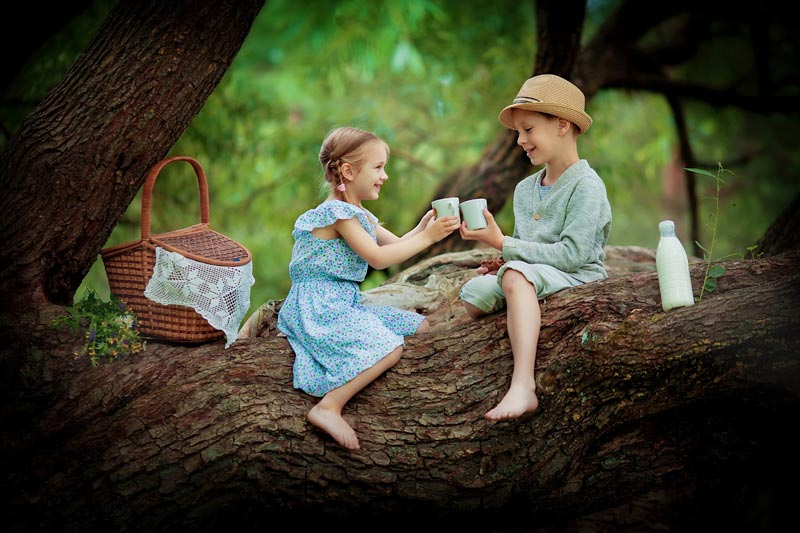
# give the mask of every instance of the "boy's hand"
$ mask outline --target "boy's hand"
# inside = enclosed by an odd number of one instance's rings
[[[488,245],[499,250],[502,250],[504,236],[491,213],[487,208],[482,211],[487,222],[487,227],[482,229],[474,230],[469,230],[466,225],[466,222],[462,222],[459,231],[463,240],[476,240]]]
[[[485,259],[481,261],[481,264],[477,271],[478,274],[496,274],[505,262],[505,260],[501,257],[499,258]]]

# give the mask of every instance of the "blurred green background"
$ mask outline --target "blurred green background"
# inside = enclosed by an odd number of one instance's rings
[[[477,164],[487,144],[503,131],[496,117],[531,73],[535,56],[535,18],[533,2],[454,0],[305,1],[268,0],[229,71],[169,155],[189,155],[201,161],[210,182],[211,227],[247,246],[253,254],[254,278],[251,309],[267,300],[284,298],[290,286],[288,272],[294,219],[326,197],[317,155],[321,141],[334,126],[351,125],[374,131],[388,142],[393,152],[387,169],[390,178],[377,202],[367,205],[396,235],[413,228],[439,182],[455,169]],[[675,132],[669,108],[662,97],[644,93],[603,90],[587,104],[595,124],[580,140],[579,149],[606,182],[614,215],[610,244],[656,247],[659,220],[672,217],[690,254],[684,186],[675,180]],[[688,125],[695,155],[712,172],[720,162],[730,172],[721,191],[714,259],[742,253],[755,242],[800,189],[785,169],[797,168],[800,159],[792,142],[798,125],[782,115],[753,114],[687,103]],[[99,0],[82,15],[72,20],[37,52],[10,88],[23,105],[2,107],[3,148],[10,134],[66,72],[100,24],[114,2]],[[189,165],[171,165],[163,171],[155,188],[152,218],[153,233],[181,228],[199,221],[196,181]],[[139,239],[140,198],[136,198],[114,231],[106,246]],[[703,225],[701,242],[708,247],[714,215],[714,180],[698,175]],[[732,67],[700,57],[682,75],[714,78]],[[584,42],[616,2],[593,1],[588,4]],[[91,286],[105,299],[109,291],[101,261],[97,260],[75,297]],[[507,233],[513,229],[509,202],[497,217]],[[375,287],[395,271],[372,273],[362,288]]]

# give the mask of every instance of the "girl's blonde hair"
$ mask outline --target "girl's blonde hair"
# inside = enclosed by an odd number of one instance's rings
[[[372,142],[379,142],[384,146],[388,159],[389,153],[389,147],[385,141],[371,132],[352,127],[340,127],[331,131],[322,143],[319,154],[319,158],[324,174],[324,179],[328,186],[334,190],[340,185],[344,183],[341,168],[344,163],[349,163],[357,173],[360,170],[366,157],[367,149]],[[347,196],[346,192],[337,191],[346,202]]]

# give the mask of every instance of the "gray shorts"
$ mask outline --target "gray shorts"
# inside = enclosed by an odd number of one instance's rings
[[[505,304],[505,296],[502,289],[501,280],[504,273],[509,268],[523,274],[527,280],[534,285],[538,299],[542,299],[565,288],[581,285],[583,283],[570,275],[548,265],[540,264],[532,264],[516,260],[512,260],[503,265],[497,275],[487,274],[475,277],[466,282],[459,293],[461,299],[486,313],[492,313],[503,308]]]

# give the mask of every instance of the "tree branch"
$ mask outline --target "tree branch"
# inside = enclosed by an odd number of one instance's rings
[[[512,363],[504,312],[409,339],[401,362],[355,397],[343,413],[357,429],[363,450],[349,453],[306,422],[305,414],[316,400],[291,388],[292,353],[286,339],[273,335],[244,340],[225,351],[222,341],[193,348],[151,343],[144,354],[95,368],[71,357],[69,343],[60,344],[31,385],[48,409],[8,414],[0,450],[5,472],[0,495],[14,510],[14,523],[34,528],[134,524],[141,529],[206,526],[213,520],[267,519],[282,514],[330,519],[343,515],[367,518],[477,520],[511,516],[544,524],[601,510],[629,495],[669,489],[677,494],[717,479],[716,498],[729,503],[750,481],[741,474],[778,455],[789,473],[798,463],[774,422],[795,419],[800,409],[797,392],[800,381],[799,251],[766,259],[728,263],[715,291],[693,306],[661,312],[656,272],[632,274],[563,291],[544,301],[537,370],[542,406],[538,413],[518,420],[492,424],[482,416],[508,388]],[[693,285],[700,285],[704,264],[692,266]],[[224,513],[232,496],[236,515]],[[423,283],[424,275],[417,271],[413,283]]]

